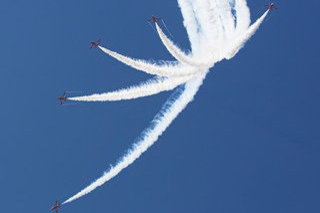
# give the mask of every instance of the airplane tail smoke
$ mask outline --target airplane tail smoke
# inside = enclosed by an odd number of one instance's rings
[[[182,63],[184,63],[192,66],[208,68],[213,66],[213,64],[209,62],[203,62],[197,61],[193,58],[185,53],[178,47],[164,34],[162,30],[157,23],[155,23],[157,31],[162,42],[173,57]]]
[[[236,12],[236,25],[235,36],[236,36],[246,31],[248,28],[250,24],[250,13],[246,0],[235,0],[235,8],[234,8]]]
[[[210,58],[214,57],[215,58],[220,55],[220,51],[223,47],[223,41],[224,35],[222,21],[220,11],[218,6],[216,0],[198,0],[196,1],[192,1],[193,7],[195,11],[202,33],[203,33],[201,45],[201,49],[204,49],[208,56]]]
[[[218,0],[217,2],[216,0],[216,5],[219,9],[219,13],[222,24],[224,31],[224,35],[227,39],[231,38],[234,34],[235,30],[235,19],[233,15],[232,16],[232,12],[229,0]]]
[[[250,21],[250,13],[248,12],[245,0],[235,0],[236,5],[235,8],[237,16],[236,26],[225,26],[228,25],[235,25],[235,22],[230,15],[230,7],[224,4],[226,0],[178,0],[184,20],[184,24],[187,30],[192,49],[192,55],[191,62],[200,58],[211,58],[218,55],[214,62],[225,58],[230,59],[238,52],[245,43],[256,31],[266,16],[268,11],[263,14],[253,25],[248,28]],[[169,80],[173,76],[179,76],[180,81],[182,76],[189,77],[193,74],[192,79],[177,89],[175,94],[171,97],[156,116],[148,129],[142,133],[142,135],[125,156],[123,156],[117,164],[95,181],[75,195],[66,200],[63,204],[69,203],[89,193],[114,177],[140,157],[148,148],[154,144],[166,129],[179,114],[193,99],[209,70],[198,66],[167,65],[161,66],[143,61],[129,58],[102,47],[99,47],[105,52],[120,61],[136,69],[160,76],[169,76]],[[174,52],[174,55],[182,61],[181,57],[184,57],[183,52],[176,48],[172,42],[164,39],[163,43],[165,43],[169,51]],[[131,97],[141,97],[145,94],[148,94],[148,88],[138,87],[132,89]],[[125,90],[121,90],[113,93],[109,93],[107,99],[125,98]],[[148,85],[161,85],[162,81],[158,83]],[[114,93],[119,96],[113,98]],[[153,91],[161,91],[156,89]]]
[[[103,176],[99,178],[91,184],[73,196],[62,203],[63,205],[71,202],[91,192],[98,187],[102,185],[120,173],[120,172],[131,164],[143,154],[148,148],[154,144],[166,129],[179,114],[187,105],[187,104],[193,100],[194,96],[198,90],[203,80],[205,75],[201,75],[185,85],[185,89],[179,88],[176,93],[169,99],[158,114],[156,115],[149,128],[143,132],[141,137],[139,141],[133,145],[133,148],[124,156],[121,159],[116,166],[112,167],[109,171],[104,173]]]
[[[235,41],[227,53],[225,58],[228,60],[234,57],[245,44],[252,36],[257,30],[267,15],[269,11],[268,9],[254,24],[252,24],[246,32],[238,38]]]
[[[134,59],[127,57],[115,52],[103,47],[99,46],[100,49],[104,52],[108,54],[116,59],[121,62],[131,67],[136,69],[153,75],[170,77],[171,76],[179,76],[190,75],[195,74],[198,70],[199,69],[189,66],[184,66],[180,64],[171,64],[169,63],[161,65],[150,63],[143,60],[138,59]]]
[[[80,101],[93,102],[97,101],[101,102],[106,101],[117,101],[134,99],[153,95],[157,94],[161,92],[172,90],[178,86],[190,80],[196,76],[191,75],[183,77],[157,78],[143,83],[137,86],[133,86],[129,88],[123,89],[116,91],[99,94],[94,94],[86,96],[74,97],[69,97],[68,100],[75,101]]]
[[[197,22],[197,20],[195,12],[191,2],[188,0],[177,0],[179,6],[183,17],[183,23],[187,31],[187,33],[189,40],[191,44],[191,52],[195,55],[197,55],[199,50],[200,42],[200,38],[202,35],[199,30],[199,22]]]

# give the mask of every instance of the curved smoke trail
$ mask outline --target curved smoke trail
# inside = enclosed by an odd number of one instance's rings
[[[188,37],[191,45],[191,48],[193,55],[199,55],[199,50],[200,42],[200,38],[202,35],[200,32],[199,28],[199,24],[197,21],[196,15],[193,7],[191,2],[188,0],[177,0],[179,6],[183,17],[183,23],[187,32]]]
[[[171,76],[182,76],[194,74],[198,72],[198,69],[194,67],[180,64],[162,64],[164,65],[153,64],[140,59],[134,59],[120,54],[103,47],[99,46],[100,49],[104,52],[108,54],[116,59],[121,62],[137,70],[138,70],[154,75],[170,77]]]
[[[247,30],[250,24],[250,12],[248,6],[247,8],[247,4],[246,0],[235,0],[236,21],[236,25],[235,36],[240,35],[238,34],[242,33]]]
[[[251,25],[247,31],[241,36],[239,38],[235,39],[235,41],[231,47],[226,54],[225,58],[229,60],[230,59],[234,57],[245,44],[252,36],[257,30],[264,20],[267,15],[269,11],[268,9],[255,23]]]
[[[219,9],[220,18],[222,23],[222,25],[224,28],[224,35],[226,38],[227,39],[231,38],[234,34],[235,30],[235,19],[233,15],[232,14],[231,6],[229,1],[217,1],[216,4]]]
[[[137,86],[133,86],[129,88],[117,90],[117,91],[110,92],[99,94],[94,94],[86,96],[72,97],[68,98],[68,100],[75,101],[80,101],[93,102],[98,101],[102,102],[107,101],[117,101],[134,99],[153,95],[157,94],[161,92],[168,91],[172,90],[178,86],[190,80],[195,77],[193,74],[189,76],[179,77],[161,78],[157,78],[143,83]]]
[[[138,142],[134,144],[132,149],[118,162],[116,166],[112,168],[101,177],[85,188],[64,202],[62,203],[65,204],[71,202],[89,193],[98,187],[102,185],[120,173],[124,169],[134,162],[138,158],[151,146],[156,142],[161,135],[178,115],[187,105],[187,104],[193,100],[194,96],[198,90],[203,80],[205,75],[196,78],[185,85],[185,89],[178,89],[178,97],[174,96],[168,100],[159,113],[155,117],[150,128],[147,129],[143,134],[141,138]]]
[[[184,19],[184,23],[189,34],[190,41],[192,42],[192,51],[195,58],[208,57],[209,47],[211,47],[204,41],[212,35],[207,33],[222,33],[217,35],[219,43],[216,43],[217,47],[223,48],[222,52],[223,54],[228,53],[227,55],[221,55],[220,58],[231,58],[237,53],[244,44],[254,33],[262,22],[267,13],[267,12],[259,19],[240,37],[230,46],[231,41],[225,38],[230,37],[223,35],[229,31],[221,32],[226,28],[221,28],[223,19],[225,24],[230,22],[229,12],[221,10],[217,7],[218,3],[225,0],[178,0]],[[131,164],[145,152],[148,148],[154,144],[171,123],[195,96],[205,77],[208,70],[204,70],[199,67],[191,67],[197,74],[194,78],[186,83],[184,90],[180,87],[177,91],[178,95],[170,98],[155,118],[151,125],[142,135],[139,141],[133,145],[133,148],[112,168],[101,177],[75,195],[65,201],[63,204],[71,202],[89,193],[98,187],[102,185],[114,177]],[[139,68],[141,64],[137,65],[135,60],[122,56],[118,59],[130,66]],[[210,13],[214,7],[219,13],[220,19],[213,20],[212,17],[206,18],[205,16],[210,14]],[[189,13],[196,20],[191,20],[186,17]],[[198,29],[193,25],[198,22]],[[187,19],[191,23],[186,23]],[[167,73],[172,73],[168,69]],[[216,22],[217,27],[213,26]],[[206,52],[206,56],[202,54]],[[113,56],[118,58],[118,55]]]
[[[178,47],[164,34],[162,30],[157,23],[155,23],[157,31],[162,42],[173,57],[182,63],[184,63],[192,66],[208,68],[213,66],[213,64],[209,62],[204,62],[195,60],[193,56],[187,55]]]

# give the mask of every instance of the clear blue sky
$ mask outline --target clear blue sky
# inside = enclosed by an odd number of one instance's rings
[[[78,212],[159,212],[269,213],[285,213],[320,213],[319,199],[320,195],[320,147],[319,124],[320,118],[319,55],[319,1],[310,3],[293,0],[288,2],[277,2],[278,10],[271,13],[255,35],[233,60],[220,63],[212,69],[195,99],[173,123],[156,144],[137,161],[114,179],[89,195],[63,207],[62,213]],[[123,102],[78,104],[61,106],[55,98],[65,90],[78,91],[80,95],[113,90],[142,81],[151,77],[123,65],[98,50],[89,50],[89,41],[101,38],[106,46],[134,57],[160,59],[172,59],[146,21],[152,14],[163,17],[175,40],[181,47],[190,48],[177,2],[173,0],[138,0],[99,0],[93,1],[77,0],[1,0],[0,5],[1,42],[0,63],[0,91],[1,95],[0,120],[0,196],[1,212],[26,212],[39,213],[48,212],[55,199],[64,200],[90,183],[122,155],[158,111],[169,96],[170,92],[147,98]],[[264,4],[269,2],[248,0],[253,20],[259,17],[265,11]]]

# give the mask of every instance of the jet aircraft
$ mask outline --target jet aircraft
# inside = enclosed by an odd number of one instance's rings
[[[58,203],[57,199],[55,203],[55,204],[51,209],[52,211],[56,211],[56,213],[58,213],[58,209],[61,207],[60,203]]]
[[[264,6],[268,7],[269,10],[275,9],[279,9],[277,7],[276,8],[274,3],[270,3],[272,4],[268,4]]]
[[[62,96],[57,98],[60,102],[61,106],[63,103],[63,102],[67,100],[66,93],[65,91]]]
[[[152,18],[147,20],[150,22],[154,22],[155,23],[159,21],[160,20],[162,19],[160,18],[158,18],[153,15],[152,14]]]
[[[98,40],[94,42],[94,41],[89,42],[91,43],[90,49],[94,47],[100,46],[99,45],[101,41],[101,39]]]

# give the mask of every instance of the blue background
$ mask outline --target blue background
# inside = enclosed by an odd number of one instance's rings
[[[279,10],[272,12],[255,35],[234,59],[217,64],[211,71],[193,102],[181,114],[153,147],[138,160],[118,176],[89,195],[63,207],[60,212],[201,212],[234,213],[320,212],[319,200],[320,178],[319,112],[320,104],[319,71],[318,67],[319,57],[318,1],[306,2],[294,0],[288,2],[275,2]],[[32,0],[1,0],[0,5],[1,46],[0,59],[0,91],[1,97],[0,118],[0,196],[1,212],[48,212],[55,199],[62,201],[77,192],[97,178],[126,151],[159,110],[171,92],[162,93],[156,96],[129,101],[105,103],[70,103],[60,107],[56,98],[66,90],[73,91],[72,96],[113,90],[131,85],[150,78],[150,76],[125,66],[97,49],[89,50],[89,41],[101,38],[103,45],[130,56],[148,59],[172,59],[146,20],[153,14],[164,18],[169,29],[174,36],[173,40],[185,49],[189,48],[188,38],[182,23],[182,17],[176,1],[89,0]],[[265,12],[264,4],[268,1],[248,0],[253,21]]]

